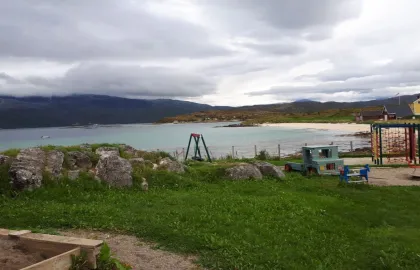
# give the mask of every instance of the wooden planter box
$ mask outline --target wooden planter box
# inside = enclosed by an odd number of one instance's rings
[[[48,269],[57,270],[68,269],[71,265],[71,255],[79,255],[82,251],[86,252],[89,265],[90,268],[96,269],[96,255],[98,254],[103,241],[71,237],[60,236],[44,234],[33,233],[27,230],[21,231],[14,231],[0,228],[0,239],[7,239],[17,241],[27,250],[30,252],[39,252],[46,255],[48,259],[42,261],[24,268],[22,270],[43,270]]]

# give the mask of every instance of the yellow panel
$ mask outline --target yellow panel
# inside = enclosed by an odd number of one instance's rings
[[[420,114],[420,105],[416,100],[413,104],[414,114]]]
[[[325,166],[320,166],[320,170],[322,171],[325,170]]]

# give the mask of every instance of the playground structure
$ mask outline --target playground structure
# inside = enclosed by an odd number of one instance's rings
[[[344,170],[340,170],[340,177],[339,175],[340,182],[343,181],[347,183],[357,183],[368,182],[369,179],[368,174],[370,172],[370,168],[368,164],[367,164],[363,167],[365,168],[358,169],[354,169],[350,170],[348,166],[344,166]],[[360,180],[352,180],[351,181],[352,177],[356,177]]]
[[[200,161],[204,161],[204,159],[202,157],[200,148],[199,143],[200,145],[200,140],[202,141],[204,148],[206,152],[208,161],[211,162],[212,162],[210,155],[203,136],[202,134],[191,133],[187,149],[185,156],[185,162],[188,158],[188,156],[192,140],[194,140],[194,155],[192,158],[193,160]]]
[[[301,171],[302,173],[311,174],[334,175],[338,175],[344,166],[344,161],[338,157],[338,146],[333,146],[330,145],[326,146],[306,146],[302,148],[303,163],[295,163],[289,162],[285,164],[285,171]]]
[[[420,124],[385,124],[380,123],[371,125],[371,138],[372,160],[376,165],[383,165],[385,161],[388,164],[407,164],[414,166],[419,163],[420,151],[420,135],[419,137],[420,128]]]

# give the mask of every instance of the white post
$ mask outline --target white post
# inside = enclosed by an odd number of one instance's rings
[[[232,159],[234,159],[235,155],[234,145],[233,147],[232,145]]]
[[[281,148],[279,143],[278,145],[278,154],[280,160],[281,158]]]
[[[257,153],[257,147],[258,146],[254,145],[254,148],[255,156],[259,155]]]

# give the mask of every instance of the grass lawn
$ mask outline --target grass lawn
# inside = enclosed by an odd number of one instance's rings
[[[7,189],[7,167],[0,168],[0,227],[15,229],[29,229],[47,231],[66,228],[90,228],[131,234],[157,242],[163,248],[183,253],[198,254],[200,264],[211,269],[388,269],[407,268],[418,269],[420,264],[420,187],[373,187],[365,185],[339,185],[337,177],[304,177],[297,173],[288,174],[286,180],[266,179],[262,181],[246,181],[238,182],[223,180],[223,165],[192,164],[190,171],[184,175],[176,175],[163,172],[135,172],[136,185],[130,189],[113,189],[101,184],[85,175],[77,181],[47,182],[45,187],[32,192],[14,193]],[[149,180],[150,191],[146,193],[142,192],[138,182],[141,174]]]

